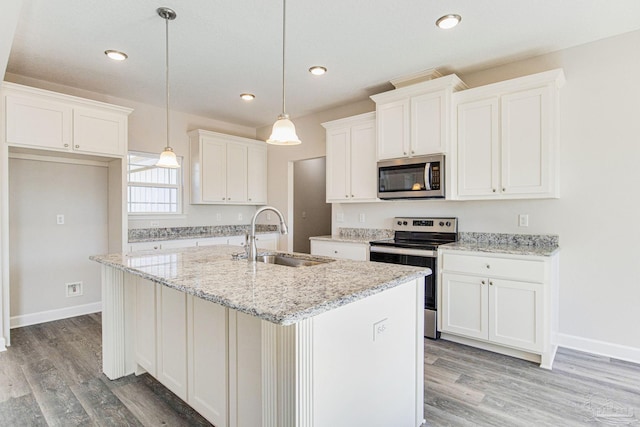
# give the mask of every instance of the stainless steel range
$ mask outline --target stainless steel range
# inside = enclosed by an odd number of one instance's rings
[[[425,336],[434,339],[440,338],[437,329],[437,281],[438,276],[437,267],[437,249],[439,245],[457,241],[457,218],[453,217],[445,218],[412,218],[396,217],[394,221],[394,238],[370,242],[370,261],[425,267],[432,269],[432,275],[425,277]]]

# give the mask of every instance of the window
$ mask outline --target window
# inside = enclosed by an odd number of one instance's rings
[[[182,209],[182,168],[176,169],[161,168],[154,166],[159,158],[159,154],[154,154],[134,152],[128,152],[128,200],[127,205],[129,214],[180,214]],[[178,161],[182,166],[182,158],[178,156]]]

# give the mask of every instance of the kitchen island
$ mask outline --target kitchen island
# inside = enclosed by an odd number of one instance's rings
[[[307,261],[313,265],[298,267],[231,259],[238,248],[224,245],[91,257],[102,264],[103,334],[103,372],[111,379],[148,372],[218,427],[229,426],[419,426],[423,420],[423,329],[424,276],[432,273],[429,269],[387,264],[332,259],[301,254],[280,254],[285,258]]]

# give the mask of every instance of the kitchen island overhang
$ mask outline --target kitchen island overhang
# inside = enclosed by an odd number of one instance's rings
[[[298,268],[230,259],[238,247],[214,246],[128,254],[115,254],[91,257],[103,265],[103,371],[111,379],[147,371],[216,425],[310,426],[339,425],[379,425],[418,426],[423,422],[423,329],[424,276],[432,273],[428,269],[379,263],[339,260]],[[219,379],[205,385],[201,379],[206,377]],[[165,372],[171,363],[176,372]],[[289,254],[295,257],[310,257],[302,254]],[[210,370],[206,361],[212,359]]]

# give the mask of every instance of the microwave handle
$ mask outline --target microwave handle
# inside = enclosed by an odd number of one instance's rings
[[[432,163],[429,162],[425,163],[424,174],[424,178],[425,186],[426,190],[431,190],[431,164]]]

